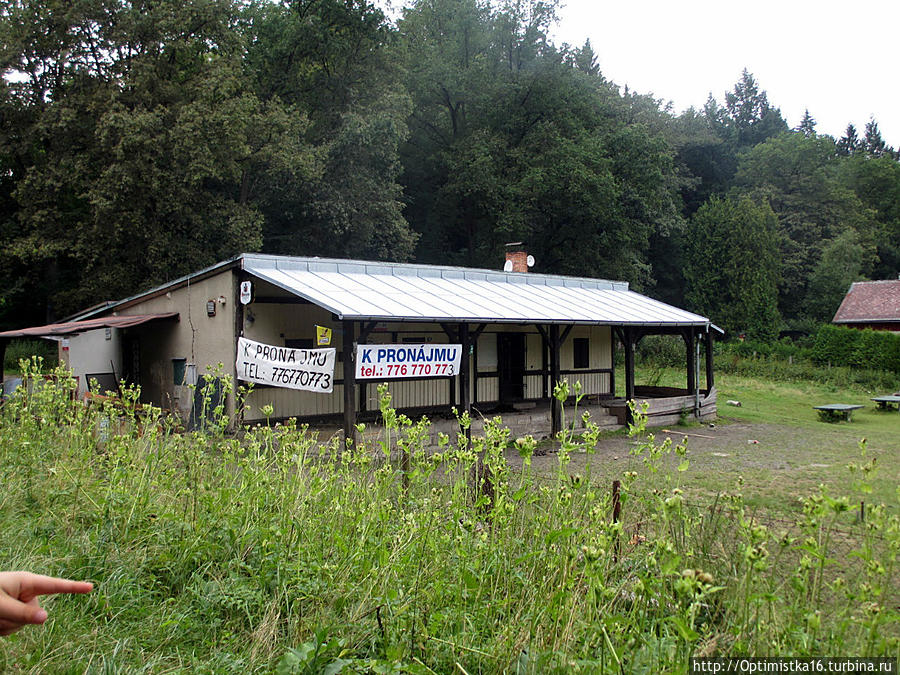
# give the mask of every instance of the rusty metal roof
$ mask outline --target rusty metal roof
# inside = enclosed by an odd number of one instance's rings
[[[841,323],[900,322],[900,280],[885,280],[881,281],[870,281],[853,283],[833,318],[833,323]]]
[[[151,314],[124,316],[113,316],[54,324],[0,332],[0,339],[9,338],[36,337],[47,337],[73,335],[105,327],[127,328],[158,320],[176,320],[180,316],[176,311],[171,313]]]

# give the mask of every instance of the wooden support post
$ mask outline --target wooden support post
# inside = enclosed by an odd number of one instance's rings
[[[462,352],[461,357],[459,375],[458,374],[460,391],[459,399],[462,410],[466,412],[470,411],[470,402],[471,398],[470,385],[470,375],[471,371],[469,355],[470,340],[469,337],[469,326],[466,324],[461,324],[458,334]]]
[[[549,358],[549,338],[548,331],[541,325],[536,325],[536,328],[541,337],[542,352],[541,357],[542,397],[545,400],[550,400],[552,393],[549,384],[550,379],[549,376],[550,363]]]
[[[708,328],[705,341],[706,343],[706,379],[707,395],[714,387],[714,362],[713,339],[713,331]]]
[[[4,376],[5,372],[3,366],[5,359],[5,352],[7,348],[9,341],[8,339],[0,339],[0,392],[2,392],[2,385],[4,380]]]
[[[687,390],[692,396],[695,391],[698,383],[695,381],[696,367],[695,357],[696,358],[694,339],[694,328],[692,327],[684,330],[683,337],[686,346],[687,368]]]
[[[619,523],[620,518],[621,509],[620,488],[621,484],[619,480],[614,480],[612,484],[612,520],[613,524]],[[619,552],[619,539],[618,534],[615,534],[614,547],[614,563],[618,562]]]
[[[471,372],[472,386],[471,405],[477,404],[478,400],[478,341],[481,335],[487,326],[487,324],[480,324],[474,331],[470,331],[468,337],[471,347],[473,356],[471,368]]]
[[[458,327],[457,336],[462,350],[458,377],[460,406],[463,413],[468,412],[471,420],[471,381],[472,365],[469,358],[470,345],[476,345],[474,352],[476,356],[474,366],[477,374],[477,340],[486,325],[482,325],[470,333],[469,324],[463,323]],[[482,450],[479,454],[475,463],[471,470],[472,493],[478,503],[484,497],[483,508],[485,512],[489,511],[493,503],[493,484],[491,471],[484,461],[486,451]],[[465,431],[467,445],[471,448],[471,423]]]
[[[551,437],[555,438],[557,434],[561,431],[562,409],[563,404],[554,397],[553,392],[554,389],[561,379],[560,370],[560,340],[559,325],[554,324],[550,326],[549,336],[550,350],[550,382],[549,387],[551,411]]]
[[[468,324],[461,324],[459,328],[458,335],[461,346],[461,351],[460,370],[458,375],[460,408],[463,413],[468,413],[471,418],[471,409],[470,374],[471,372],[469,354],[470,341]],[[466,429],[467,442],[471,443],[471,427]]]
[[[472,341],[473,349],[473,358],[472,371],[471,375],[473,384],[472,389],[472,405],[477,405],[478,401],[478,342],[477,338]]]
[[[447,335],[451,343],[459,342],[459,332],[457,327],[447,323],[440,323],[441,327]],[[448,380],[449,402],[451,407],[456,405],[457,399],[456,392],[457,378],[451,376]]]
[[[367,380],[364,380],[358,383],[358,412],[366,412],[368,403],[368,393]]]
[[[623,341],[625,361],[625,395],[626,401],[633,401],[635,396],[635,361],[634,357],[635,349],[635,341],[632,328],[623,328]],[[626,421],[630,424],[634,421],[632,411],[626,408],[627,412]]]
[[[342,345],[343,365],[343,391],[344,413],[344,432],[345,442],[352,441],[356,445],[356,403],[355,390],[356,386],[355,373],[354,343],[355,339],[355,321],[345,320],[343,324],[343,341]]]
[[[358,411],[367,411],[368,397],[368,390],[367,381],[359,382],[358,393]],[[369,336],[376,326],[378,322],[374,321],[370,321],[369,323],[361,325],[359,335],[356,341],[359,344],[366,344]]]

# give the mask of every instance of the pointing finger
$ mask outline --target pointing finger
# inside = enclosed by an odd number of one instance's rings
[[[25,573],[20,581],[19,599],[26,603],[38,595],[65,593],[89,593],[92,589],[94,584],[87,582],[75,581],[30,573]]]

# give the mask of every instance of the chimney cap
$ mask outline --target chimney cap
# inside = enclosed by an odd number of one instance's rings
[[[520,242],[514,242],[506,243],[504,246],[508,248],[511,247],[521,247],[523,246],[523,242],[519,241]]]

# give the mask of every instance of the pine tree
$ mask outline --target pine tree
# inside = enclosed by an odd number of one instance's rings
[[[816,127],[816,120],[811,115],[807,107],[801,121],[796,130],[803,133],[808,138],[816,136],[815,125]]]
[[[888,156],[889,157],[896,157],[894,151],[884,140],[881,134],[877,122],[872,117],[865,127],[864,147],[866,154],[876,157]]]
[[[596,54],[591,45],[590,40],[586,40],[582,47],[579,49],[571,51],[568,57],[569,63],[577,69],[591,76],[600,76],[600,68]]]
[[[732,92],[726,93],[725,104],[730,124],[736,132],[736,139],[739,146],[751,147],[788,129],[779,109],[770,105],[766,91],[760,89],[753,75],[744,68],[740,81],[736,83]]]
[[[860,150],[861,143],[854,125],[849,123],[843,137],[838,141],[837,146],[838,153],[843,156],[849,156]]]

